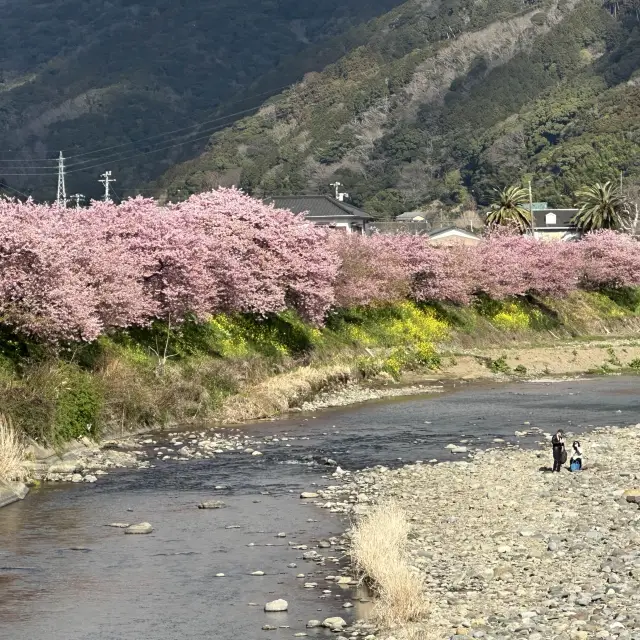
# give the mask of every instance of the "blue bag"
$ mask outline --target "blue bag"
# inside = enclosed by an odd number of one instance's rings
[[[581,463],[579,460],[575,460],[570,463],[570,470],[571,472],[580,471],[581,469]]]

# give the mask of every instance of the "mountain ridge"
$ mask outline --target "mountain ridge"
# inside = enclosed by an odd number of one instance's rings
[[[640,66],[640,26],[633,5],[613,16],[599,1],[585,0],[487,5],[450,0],[430,3],[407,2],[369,24],[376,37],[319,73],[307,74],[302,82],[268,101],[256,114],[213,136],[205,154],[185,165],[173,167],[154,186],[164,199],[180,199],[190,193],[221,184],[237,184],[257,196],[328,191],[328,184],[336,179],[343,183],[357,205],[387,217],[440,199],[450,206],[487,202],[494,187],[531,179],[540,199],[551,198],[556,206],[572,205],[572,191],[584,180],[603,180],[622,171],[633,191],[640,182],[640,132],[637,124],[640,108],[634,102]],[[395,56],[392,47],[407,34],[387,28],[413,13],[430,26],[434,18],[451,29],[450,37],[432,38]],[[601,99],[608,105],[610,124],[620,141],[620,154],[611,150],[589,115]],[[597,158],[587,170],[584,160],[563,158],[563,150],[576,148],[581,135]],[[507,148],[515,143],[519,156],[511,157]],[[545,102],[554,107],[544,115]],[[500,152],[500,130],[505,149]],[[618,106],[613,97],[622,96]],[[616,126],[626,128],[623,136]]]

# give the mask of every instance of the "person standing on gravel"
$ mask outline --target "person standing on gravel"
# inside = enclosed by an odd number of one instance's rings
[[[552,446],[554,463],[553,466],[553,472],[560,472],[563,464],[566,462],[566,455],[567,457],[565,446],[564,434],[563,430],[558,430],[552,438]]]

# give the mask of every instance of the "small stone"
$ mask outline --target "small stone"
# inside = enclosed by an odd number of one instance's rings
[[[124,530],[124,534],[148,534],[152,533],[153,529],[152,525],[147,522],[140,523],[131,525]]]
[[[264,608],[265,612],[282,612],[288,610],[288,602],[283,599],[279,599],[266,603]]]
[[[84,480],[83,479],[82,475],[78,473],[74,473],[71,477],[71,482],[76,483],[82,482]]]
[[[263,576],[266,574],[262,571],[254,571],[253,573],[252,571],[250,575],[255,576]]]
[[[284,532],[279,532],[276,537],[280,538],[284,538],[288,535]]]
[[[204,501],[198,505],[198,509],[218,509],[226,507],[225,503],[221,501],[216,500],[214,501]]]
[[[89,474],[84,477],[84,482],[91,483],[93,483],[97,481],[97,477],[95,475]]]
[[[225,574],[223,573],[217,573],[216,572],[215,577],[225,577]]]
[[[343,608],[352,608],[354,605],[350,602],[346,602],[343,604]]]
[[[291,563],[286,566],[289,568],[297,568],[297,564],[295,563]]]
[[[109,527],[120,528],[124,528],[122,529],[128,528],[130,525],[131,527],[130,523],[119,522],[116,522],[105,525]]]
[[[299,495],[301,499],[310,499],[317,498],[318,494],[314,492],[303,492]]]
[[[640,489],[630,489],[624,491],[623,495],[626,501],[630,503],[640,503]]]
[[[273,630],[277,630],[277,627],[272,625],[266,624],[262,626],[262,630],[269,631]]]
[[[254,456],[261,456],[263,455],[262,452],[258,451],[253,451],[251,455]]]
[[[309,620],[306,625],[306,628],[317,628],[322,626],[322,622],[319,620]]]

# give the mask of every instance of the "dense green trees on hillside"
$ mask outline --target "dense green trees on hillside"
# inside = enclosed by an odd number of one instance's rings
[[[3,163],[5,182],[22,190],[33,190],[40,197],[55,195],[55,176],[14,176],[16,165],[42,166],[42,158],[55,158],[61,148],[68,156],[125,143],[135,143],[110,152],[109,163],[69,175],[70,189],[96,194],[98,174],[110,168],[118,175],[118,188],[140,186],[176,162],[200,153],[212,128],[200,130],[201,140],[155,153],[146,153],[163,145],[134,144],[141,139],[183,127],[219,114],[245,110],[260,103],[284,86],[299,79],[306,71],[322,69],[359,43],[357,33],[341,46],[339,39],[350,30],[392,9],[403,0],[327,0],[320,2],[241,0],[217,0],[211,3],[194,0],[48,0],[5,0],[0,23],[0,54],[3,62],[0,83],[0,140],[3,159],[23,161],[11,165]],[[99,164],[105,154],[98,154],[87,166]],[[32,170],[25,173],[48,173]]]
[[[497,4],[452,0],[440,9],[409,2],[359,30],[368,33],[366,44],[297,87],[272,100],[272,106],[241,124],[214,137],[206,154],[197,163],[201,177],[230,181],[240,171],[242,186],[255,195],[323,191],[335,178],[344,184],[354,203],[386,218],[437,200],[452,208],[473,199],[485,207],[493,200],[495,189],[532,180],[535,200],[545,200],[554,206],[575,206],[575,192],[587,185],[623,177],[625,185],[640,184],[640,20],[631,3],[621,3],[615,15],[598,0],[582,0],[574,7],[559,3],[566,16],[559,23],[548,2],[524,4],[502,0]],[[532,26],[524,30],[520,39],[531,43],[511,56],[492,46],[491,39],[499,37],[504,20],[527,13]],[[176,167],[158,185],[171,199],[201,188],[190,168]],[[474,55],[441,95],[439,89],[417,109],[412,97],[450,71],[468,55]],[[485,37],[465,50],[465,38],[449,57],[435,58],[461,35],[488,26]],[[432,60],[436,71],[429,76]]]

